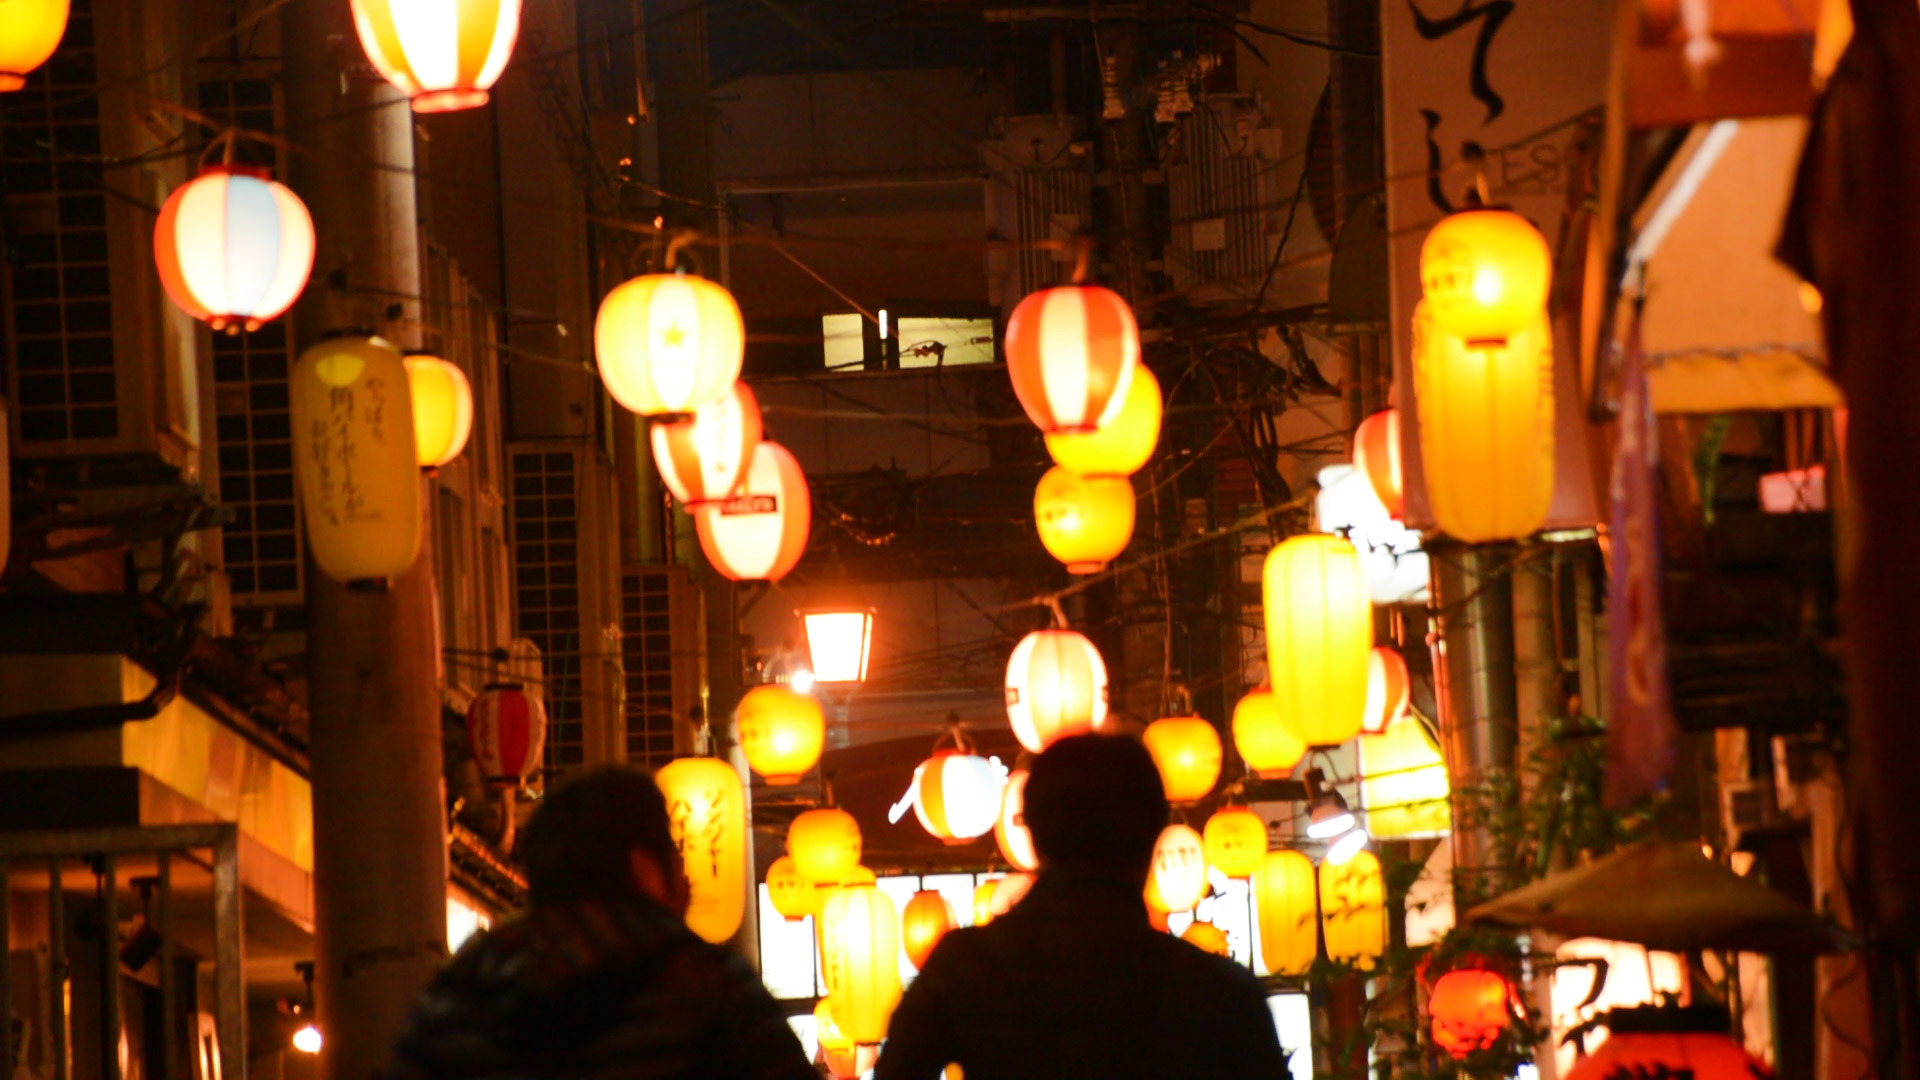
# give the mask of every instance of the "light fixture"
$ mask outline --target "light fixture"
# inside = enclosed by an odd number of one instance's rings
[[[1310,839],[1325,840],[1340,836],[1354,829],[1355,819],[1346,801],[1337,791],[1327,785],[1322,770],[1314,769],[1308,772],[1305,779],[1311,798],[1309,823],[1306,832]]]
[[[808,694],[812,691],[817,680],[813,671],[804,667],[797,667],[788,674],[788,686],[797,693]]]
[[[1365,847],[1369,840],[1369,836],[1364,829],[1354,828],[1347,832],[1327,848],[1325,856],[1326,861],[1333,865],[1338,866],[1346,864]]]
[[[321,1050],[323,1043],[323,1035],[316,1025],[308,1024],[295,1031],[291,1040],[293,1048],[300,1052],[316,1056]]]
[[[869,666],[874,616],[872,609],[854,604],[803,609],[799,613],[805,627],[813,679],[822,683],[856,683],[866,681]]]

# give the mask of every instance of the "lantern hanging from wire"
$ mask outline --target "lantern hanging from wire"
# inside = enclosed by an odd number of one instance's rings
[[[770,786],[794,785],[819,759],[824,748],[825,720],[821,704],[813,697],[776,684],[762,684],[747,691],[736,708],[740,745],[748,763]]]
[[[1108,712],[1108,678],[1105,663],[1094,644],[1078,632],[1060,628],[1030,632],[1016,647],[1009,660],[1005,686],[1009,718],[1014,734],[1026,749],[1037,754],[1062,737],[1098,729]]]
[[[283,314],[300,296],[310,276],[315,250],[314,227],[306,206],[290,189],[270,179],[265,170],[230,164],[205,166],[197,177],[176,189],[163,204],[154,229],[154,256],[162,286],[179,309],[219,330],[253,330]]]
[[[1349,540],[1322,534],[1293,535],[1271,550],[1263,568],[1263,593],[1270,685],[1281,723],[1307,746],[1336,745],[1359,733],[1365,714],[1368,660],[1373,644],[1371,591],[1362,558]]]
[[[686,274],[649,274],[628,281],[612,290],[601,303],[595,323],[595,351],[601,376],[611,396],[631,412],[652,417],[689,415],[726,395],[739,376],[744,348],[744,323],[734,298],[724,287],[712,281]]]
[[[1545,310],[1551,281],[1551,254],[1544,236],[1525,218],[1505,209],[1479,208],[1451,214],[1436,224],[1423,242],[1420,257],[1421,292],[1439,329],[1476,347],[1505,345],[1509,336],[1523,332]]]
[[[1099,286],[1069,285],[1037,291],[1022,299],[1008,319],[1005,342],[1008,370],[1017,397],[1030,419],[1045,433],[1091,433],[1118,416],[1139,363],[1139,333],[1131,308],[1119,295]]]
[[[1409,709],[1411,683],[1406,661],[1399,651],[1387,646],[1375,646],[1369,657],[1367,700],[1362,729],[1363,734],[1373,735],[1382,733]]]
[[[1269,687],[1262,686],[1247,692],[1235,706],[1231,719],[1231,731],[1236,749],[1249,770],[1257,777],[1265,779],[1287,778],[1309,748],[1281,719],[1279,703]]]
[[[1280,976],[1300,976],[1310,969],[1318,954],[1318,936],[1315,873],[1311,859],[1292,848],[1266,852],[1252,882],[1254,891],[1262,959],[1269,971]]]
[[[1400,520],[1403,510],[1404,492],[1400,421],[1397,410],[1391,408],[1374,413],[1361,422],[1354,435],[1353,462],[1367,479],[1377,498],[1393,520]]]
[[[724,500],[737,489],[763,436],[762,416],[753,392],[744,382],[736,381],[729,391],[685,417],[655,423],[649,431],[654,460],[662,480],[677,501],[689,508],[700,507]]]
[[[1182,940],[1214,955],[1231,958],[1231,948],[1227,934],[1212,923],[1201,922],[1196,920],[1180,935]]]
[[[1220,775],[1223,754],[1219,734],[1212,724],[1197,715],[1160,718],[1149,725],[1141,738],[1160,773],[1165,794],[1169,802],[1178,805],[1192,804],[1211,792]]]
[[[1428,997],[1430,1028],[1435,1044],[1455,1058],[1464,1058],[1473,1053],[1491,1048],[1507,1028],[1513,1013],[1513,990],[1506,978],[1497,972],[1473,967],[1460,967],[1446,972],[1434,981]]]
[[[421,494],[408,374],[400,351],[380,338],[342,337],[322,341],[302,353],[289,378],[294,465],[299,497],[314,562],[327,577],[344,582],[385,579],[401,575],[413,566],[421,543]]]
[[[413,409],[417,464],[423,468],[438,468],[451,462],[461,454],[470,436],[474,413],[472,388],[466,374],[455,364],[434,355],[407,355],[404,360],[409,379]]]
[[[776,912],[790,923],[799,922],[811,915],[817,915],[821,898],[813,882],[803,876],[791,856],[782,855],[769,866],[766,877],[769,899]]]
[[[1135,520],[1135,495],[1129,478],[1116,476],[1081,477],[1057,465],[1041,477],[1034,494],[1034,512],[1037,531],[1045,549],[1074,575],[1098,573],[1121,554],[1131,539]]]
[[[1186,825],[1174,824],[1164,828],[1154,846],[1149,888],[1159,905],[1169,912],[1190,911],[1207,894],[1208,888],[1203,841],[1199,833]]]
[[[916,816],[928,833],[947,844],[965,844],[994,829],[1003,796],[1003,782],[990,760],[962,749],[935,749],[934,755],[916,767],[913,782],[913,806]]]
[[[786,849],[801,874],[817,884],[837,884],[847,880],[859,867],[863,849],[862,836],[857,822],[851,814],[837,808],[825,807],[806,811],[796,817],[790,825],[786,837]]]
[[[1044,439],[1047,450],[1057,465],[1076,475],[1119,477],[1129,476],[1145,466],[1151,458],[1159,437],[1164,409],[1161,388],[1149,368],[1143,363],[1138,365],[1118,413],[1114,417],[1091,432],[1064,432],[1047,434]]]
[[[15,0],[0,7],[0,93],[24,89],[27,75],[47,61],[57,49],[64,35],[70,14],[68,0]]]
[[[1024,790],[1028,776],[1027,768],[1017,767],[1009,775],[1003,790],[1000,812],[994,828],[996,844],[1003,858],[1017,870],[1032,871],[1038,868],[1038,860],[1031,834],[1024,821]]]
[[[1402,839],[1445,835],[1451,824],[1448,775],[1440,749],[1420,718],[1410,713],[1394,720],[1382,734],[1361,736],[1357,745],[1360,763],[1362,800],[1367,809],[1368,832],[1379,839]]]
[[[657,771],[656,780],[665,798],[673,841],[679,850],[691,893],[686,924],[704,939],[715,944],[730,939],[742,924],[746,891],[746,833],[745,796],[739,774],[726,762],[711,758],[679,758]]]
[[[1243,806],[1228,805],[1216,810],[1207,820],[1202,830],[1203,850],[1207,864],[1228,878],[1249,879],[1257,873],[1267,852],[1268,834],[1265,822],[1256,813]]]
[[[383,78],[410,98],[413,111],[423,113],[473,109],[488,103],[488,91],[501,75],[512,53],[519,26],[521,0],[439,0],[425,4],[416,0],[351,0],[356,31],[370,62]]]
[[[466,715],[470,748],[484,780],[495,785],[517,786],[538,767],[544,745],[547,717],[543,701],[516,683],[499,683],[489,685],[471,701]]]
[[[916,970],[923,968],[927,960],[942,937],[957,925],[957,918],[949,901],[938,891],[923,889],[910,898],[902,910],[901,940],[904,951]]]
[[[825,904],[821,917],[823,951],[822,966],[825,980],[835,1002],[834,1012],[843,1032],[857,1043],[875,1044],[884,1040],[890,1018],[901,996],[899,916],[891,900],[873,884],[837,889]]]
[[[1362,850],[1340,864],[1328,859],[1319,866],[1319,884],[1322,930],[1329,959],[1369,971],[1386,950],[1388,931],[1384,881],[1380,862],[1372,852]]]
[[[972,925],[977,927],[986,925],[993,919],[993,896],[1001,878],[992,878],[983,882],[975,889],[971,905]]]
[[[777,443],[762,441],[754,450],[752,460],[740,490],[732,498],[700,508],[694,515],[696,530],[703,550],[716,570],[731,580],[779,580],[795,566],[804,552],[810,531],[811,497],[804,474],[791,453]]]
[[[1712,1006],[1646,1006],[1613,1010],[1605,1015],[1610,1038],[1565,1075],[1566,1080],[1610,1080],[1617,1077],[1690,1077],[1694,1080],[1770,1080],[1775,1073],[1726,1034],[1730,1024],[1727,1010]]]

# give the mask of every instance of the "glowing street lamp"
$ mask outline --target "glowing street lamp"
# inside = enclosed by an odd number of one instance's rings
[[[808,609],[799,612],[805,627],[813,679],[817,683],[863,683],[867,677],[872,642],[873,612],[870,608],[846,606]]]

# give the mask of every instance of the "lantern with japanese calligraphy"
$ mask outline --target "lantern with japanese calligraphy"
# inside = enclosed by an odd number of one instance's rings
[[[823,951],[822,967],[828,989],[834,997],[834,1013],[843,1032],[857,1043],[879,1043],[885,1038],[888,1023],[902,993],[898,962],[900,922],[892,901],[873,884],[838,889],[826,902],[821,917]]]
[[[975,889],[972,900],[972,925],[977,927],[987,925],[993,917],[992,899],[1001,879],[995,878],[983,882]]]
[[[1005,685],[1007,706],[1012,730],[1023,746],[1037,754],[1057,739],[1097,729],[1108,712],[1108,680],[1106,666],[1096,647],[1085,636],[1071,630],[1051,629],[1029,633],[1016,647],[1009,659]]]
[[[1122,553],[1131,539],[1135,516],[1135,496],[1130,479],[1116,476],[1081,477],[1057,465],[1042,476],[1035,490],[1034,507],[1036,527],[1044,548],[1072,574],[1096,574]]]
[[[1381,735],[1362,735],[1357,744],[1362,777],[1361,791],[1369,832],[1378,839],[1399,839],[1444,835],[1451,825],[1448,775],[1440,749],[1420,718],[1409,713],[1393,721]]]
[[[798,922],[818,913],[819,900],[823,900],[813,882],[802,875],[792,857],[783,855],[769,866],[766,877],[769,899],[776,912],[789,922]]]
[[[1037,291],[1022,299],[1008,319],[1005,341],[1007,364],[1015,393],[1030,419],[1044,433],[1091,432],[1118,417],[1139,364],[1139,333],[1131,308],[1119,295],[1099,286],[1071,285]]]
[[[699,508],[693,515],[700,544],[715,569],[730,580],[779,580],[799,561],[808,540],[811,517],[810,491],[797,460],[781,445],[764,440],[755,447],[750,466],[739,490],[731,498]]]
[[[1248,879],[1257,872],[1267,851],[1268,835],[1265,822],[1255,813],[1246,807],[1229,805],[1216,810],[1207,820],[1202,830],[1203,848],[1207,864],[1229,878]]]
[[[1513,991],[1506,979],[1495,971],[1462,966],[1447,972],[1434,981],[1428,999],[1430,1027],[1435,1044],[1455,1058],[1463,1058],[1474,1052],[1491,1048],[1509,1024],[1513,1009]]]
[[[64,34],[69,15],[69,0],[15,0],[0,7],[0,92],[18,91],[25,86],[26,75],[45,62],[57,48]]]
[[[823,708],[815,698],[774,683],[752,687],[741,699],[736,712],[741,749],[749,764],[770,786],[794,785],[819,759],[824,748],[825,724]]]
[[[317,343],[302,354],[289,378],[293,450],[298,493],[314,562],[327,577],[343,582],[396,577],[411,568],[418,553],[421,533],[421,494],[408,378],[401,352],[380,338],[338,337]]]
[[[863,848],[861,832],[855,818],[843,810],[829,807],[809,810],[797,816],[789,826],[786,838],[787,852],[802,875],[815,883],[830,884],[845,881],[859,866]]]
[[[690,890],[686,924],[706,941],[717,943],[730,939],[742,924],[746,891],[745,854],[746,833],[744,789],[738,773],[726,762],[711,758],[680,758],[659,769],[655,777],[667,804],[671,835],[680,852]]]
[[[1231,957],[1231,950],[1227,934],[1218,927],[1210,923],[1195,921],[1180,936],[1182,940],[1212,954],[1223,957]]]
[[[1347,539],[1322,533],[1292,536],[1271,550],[1263,568],[1263,593],[1270,685],[1281,723],[1307,746],[1333,745],[1351,738],[1359,732],[1365,715],[1368,662],[1373,643],[1371,589],[1360,554]]]
[[[1420,256],[1422,295],[1439,329],[1475,347],[1504,345],[1510,336],[1525,330],[1545,310],[1551,279],[1551,254],[1544,237],[1528,220],[1509,210],[1484,208],[1450,214],[1434,226],[1423,243]]]
[[[282,315],[297,300],[307,283],[315,253],[314,227],[306,206],[290,189],[269,179],[264,169],[222,164],[204,167],[196,178],[176,189],[163,204],[155,225],[154,254],[159,278],[167,294],[183,312],[218,329],[251,330]]]
[[[473,419],[473,396],[470,381],[458,365],[431,355],[407,355],[405,359],[412,399],[416,442],[416,462],[423,468],[438,468],[456,459],[464,449],[470,435]]]
[[[1160,433],[1163,409],[1161,387],[1145,363],[1138,365],[1119,412],[1092,432],[1064,432],[1045,435],[1045,446],[1056,464],[1075,474],[1085,476],[1130,476],[1150,460]]]
[[[823,1060],[831,1074],[838,1080],[856,1080],[872,1068],[878,1055],[878,1046],[857,1044],[844,1031],[834,1016],[834,997],[830,994],[820,999],[814,1011],[816,1022],[816,1038]]]
[[[957,925],[957,918],[950,903],[940,892],[922,889],[909,899],[902,911],[902,945],[909,960],[917,970],[922,968],[941,938]]]
[[[825,954],[824,927],[820,917],[827,903],[842,890],[864,886],[874,886],[878,876],[870,869],[864,866],[856,866],[837,883],[814,883],[814,896],[811,913],[815,919],[816,951],[821,955]]]
[[[1269,687],[1263,686],[1249,691],[1235,706],[1231,720],[1231,729],[1235,747],[1249,770],[1257,777],[1265,779],[1281,779],[1289,776],[1309,748],[1281,720],[1279,704]]]
[[[1371,415],[1361,422],[1354,435],[1353,462],[1367,479],[1376,496],[1392,519],[1400,520],[1403,509],[1403,472],[1400,439],[1400,421],[1396,409],[1386,409]]]
[[[1369,657],[1367,700],[1362,728],[1362,734],[1381,734],[1391,724],[1405,714],[1410,704],[1411,681],[1405,659],[1397,650],[1386,646],[1375,646]]]
[[[1151,901],[1169,912],[1190,911],[1208,892],[1204,848],[1201,836],[1188,826],[1176,824],[1163,829],[1154,847],[1148,887]]]
[[[1010,774],[1003,789],[1000,811],[994,828],[996,844],[1003,858],[1015,868],[1024,871],[1032,871],[1039,867],[1031,833],[1024,821],[1024,790],[1029,772],[1024,768],[1016,768]]]
[[[1388,929],[1384,880],[1379,859],[1372,852],[1360,851],[1343,863],[1323,862],[1319,868],[1322,931],[1329,959],[1369,971],[1384,952],[1388,941]]]
[[[1160,774],[1165,794],[1169,802],[1178,805],[1196,802],[1211,792],[1220,775],[1222,763],[1222,747],[1218,733],[1211,723],[1198,716],[1164,717],[1149,725],[1141,738]]]
[[[503,72],[512,52],[519,26],[521,0],[462,0],[458,3],[420,3],[415,0],[352,0],[353,21],[367,57],[383,78],[410,98],[413,111],[423,113],[454,111],[479,107],[489,102],[488,90]]]
[[[1646,1006],[1611,1010],[1605,1017],[1610,1038],[1565,1075],[1566,1080],[1611,1080],[1622,1077],[1672,1077],[1696,1080],[1771,1080],[1774,1072],[1725,1034],[1730,1026],[1727,1010],[1711,1006]]]
[[[689,507],[701,507],[727,498],[738,486],[763,435],[762,416],[753,392],[744,382],[736,381],[728,392],[683,418],[656,422],[649,431],[654,460],[662,480],[678,502]]]
[[[950,749],[937,751],[915,769],[913,784],[913,808],[921,824],[930,834],[948,844],[968,843],[992,830],[1001,807],[1004,783],[990,761],[983,757]]]
[[[612,290],[602,302],[595,323],[595,350],[601,376],[611,396],[629,411],[647,416],[690,414],[725,395],[739,377],[744,347],[744,325],[737,303],[723,286],[702,278],[681,274],[649,274],[628,281]]]
[[[467,714],[467,729],[470,747],[484,779],[489,783],[516,787],[539,765],[548,720],[541,698],[526,692],[519,683],[490,684],[471,701]]]
[[[1318,953],[1317,905],[1314,866],[1307,856],[1296,850],[1282,849],[1266,853],[1252,881],[1255,899],[1262,959],[1269,971],[1281,976],[1300,976],[1310,969]]]

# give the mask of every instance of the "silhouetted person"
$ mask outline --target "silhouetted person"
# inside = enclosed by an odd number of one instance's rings
[[[1122,736],[1086,735],[1062,739],[1034,760],[1025,791],[1025,818],[1041,863],[1036,883],[1016,907],[984,927],[955,930],[944,937],[897,1007],[877,1069],[877,1080],[933,1080],[950,1061],[960,1064],[968,1080],[1110,1080],[1114,1078],[1267,1080],[1288,1075],[1262,984],[1248,969],[1152,928],[1142,897],[1156,838],[1166,823],[1168,807],[1157,770],[1141,743]]]
[[[392,1080],[543,1080],[551,1078],[819,1080],[793,1033],[751,966],[737,953],[702,941],[683,924],[689,891],[661,792],[647,773],[630,768],[606,767],[585,771],[550,793],[521,836],[518,852],[533,901],[530,913],[471,940],[424,992],[396,1048]]]

